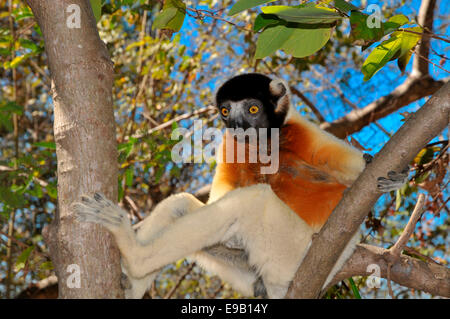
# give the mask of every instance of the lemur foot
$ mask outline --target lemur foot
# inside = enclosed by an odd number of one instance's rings
[[[259,297],[259,296],[265,299],[269,298],[268,297],[265,285],[264,284],[262,277],[261,276],[253,283],[254,297]]]
[[[408,179],[409,171],[410,167],[408,165],[408,167],[399,173],[394,171],[391,171],[387,173],[388,178],[383,177],[379,177],[377,180],[377,189],[382,192],[388,192],[400,189],[407,181]]]
[[[90,222],[100,224],[107,228],[107,229],[113,233],[122,230],[132,231],[131,225],[126,212],[105,197],[103,194],[95,193],[93,197],[85,196],[81,196],[81,202],[76,202],[71,206],[77,214],[76,216],[79,221],[84,222]]]

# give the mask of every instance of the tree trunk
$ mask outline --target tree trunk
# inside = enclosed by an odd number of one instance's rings
[[[117,147],[112,98],[113,70],[111,61],[106,47],[99,37],[89,0],[27,0],[42,31],[52,79],[52,88],[54,107],[54,129],[57,159],[58,193],[58,208],[52,224],[45,232],[44,236],[49,247],[59,284],[59,298],[119,298],[124,296],[120,286],[120,271],[119,252],[111,235],[99,226],[89,223],[79,223],[70,209],[71,203],[83,194],[91,194],[96,191],[102,192],[109,198],[116,199],[118,182]]]

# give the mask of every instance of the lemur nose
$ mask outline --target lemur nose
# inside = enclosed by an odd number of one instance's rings
[[[229,125],[228,126],[232,128],[242,128],[244,125],[244,118],[242,112],[239,108],[232,108],[230,114],[228,123]]]

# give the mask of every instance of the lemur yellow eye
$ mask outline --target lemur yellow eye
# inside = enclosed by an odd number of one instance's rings
[[[227,108],[223,107],[222,106],[221,111],[222,115],[226,117],[227,115],[228,117],[229,111]]]
[[[249,108],[249,112],[252,114],[256,114],[259,110],[259,107],[255,105],[254,105]]]

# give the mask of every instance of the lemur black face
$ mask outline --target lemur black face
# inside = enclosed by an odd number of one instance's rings
[[[273,109],[264,105],[264,103],[256,99],[244,99],[236,102],[228,100],[224,102],[220,105],[219,110],[222,119],[228,128],[243,128],[244,130],[250,127],[257,128],[268,128],[272,127],[269,115]]]
[[[274,95],[271,90],[270,85],[273,79],[261,74],[252,73],[250,74],[245,74],[234,77],[227,81],[218,91],[216,97],[216,105],[218,108],[222,119],[228,128],[241,128],[245,129],[252,127],[257,129],[262,128],[279,128],[283,123],[286,116],[287,110],[277,110],[277,104],[279,100],[286,92],[286,90],[280,94]]]

